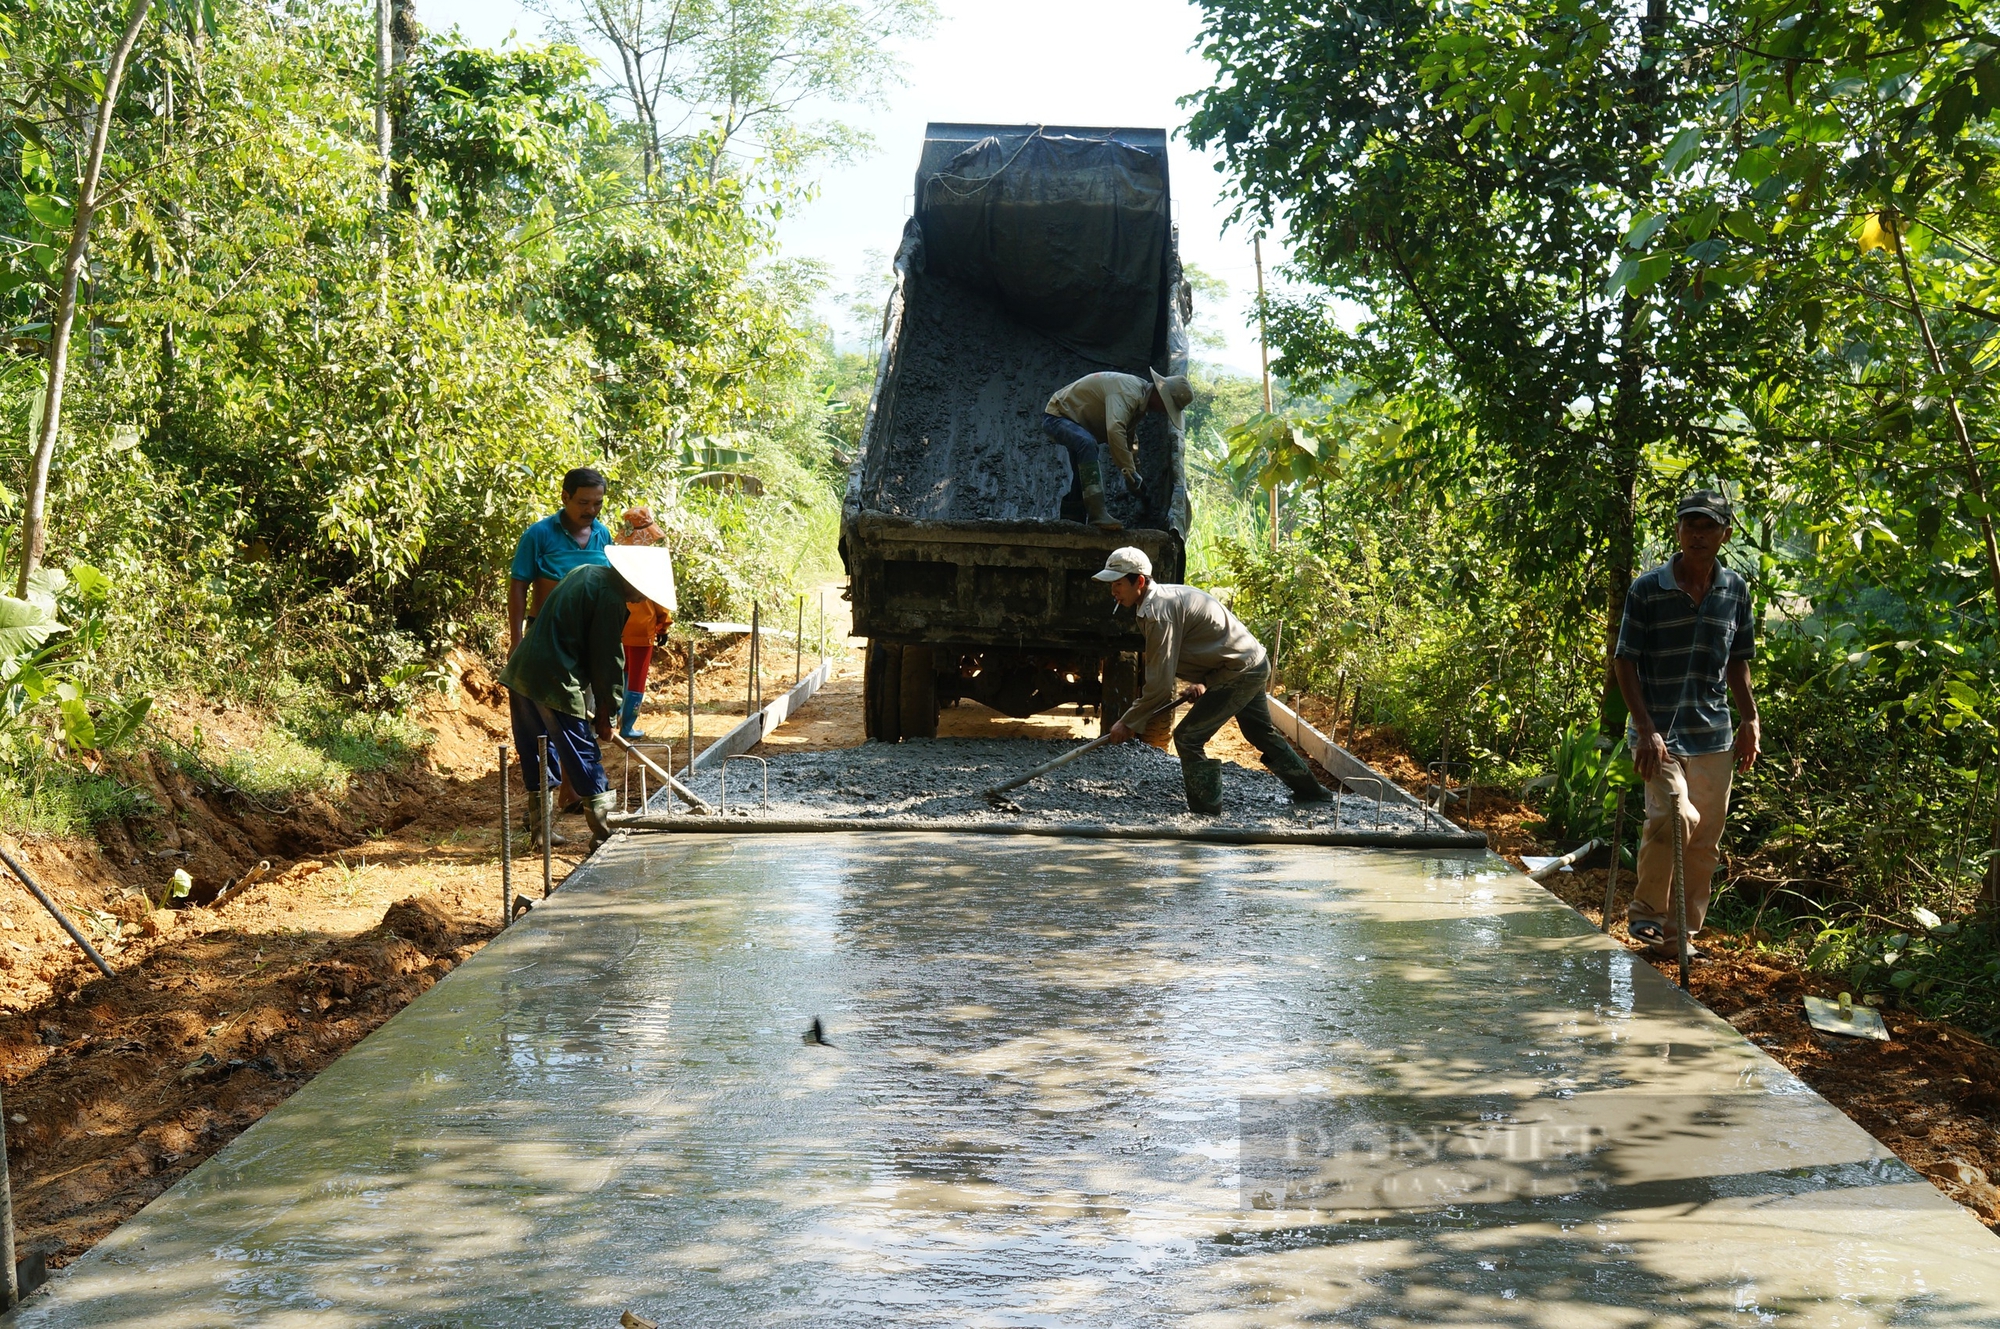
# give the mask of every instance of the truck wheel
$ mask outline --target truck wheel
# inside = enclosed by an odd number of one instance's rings
[[[903,738],[932,738],[936,736],[939,710],[937,696],[934,648],[926,646],[907,646],[902,649],[900,674],[899,729]]]
[[[865,659],[864,684],[864,728],[867,739],[892,743],[901,740],[901,660],[903,649],[900,645],[870,641]]]
[[[1100,735],[1108,731],[1137,697],[1139,688],[1138,672],[1132,655],[1120,654],[1104,658],[1101,663]]]

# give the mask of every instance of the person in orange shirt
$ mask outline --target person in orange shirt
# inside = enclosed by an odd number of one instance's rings
[[[653,652],[660,637],[674,622],[672,610],[649,600],[630,606],[622,640],[626,664],[627,681],[619,735],[628,741],[642,741],[649,736],[635,728],[638,712],[643,702]],[[647,508],[628,509],[622,516],[615,542],[620,545],[650,546],[664,543],[665,535]]]

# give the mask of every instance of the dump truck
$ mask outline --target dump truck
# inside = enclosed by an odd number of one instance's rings
[[[1108,533],[1086,523],[1067,454],[1047,441],[1041,424],[1049,396],[1075,379],[1096,371],[1186,373],[1191,296],[1176,253],[1164,129],[930,124],[916,175],[913,212],[896,253],[877,372],[844,496],[840,543],[856,634],[866,638],[865,732],[878,741],[935,736],[940,708],[968,699],[1015,718],[1069,706],[1095,709],[1107,727],[1138,693],[1143,639],[1093,575],[1116,547],[1133,544],[1148,553],[1160,581],[1182,581],[1190,519],[1181,436],[1159,413],[1148,414],[1138,434],[1139,489],[1132,494],[1108,467],[1107,506],[1125,529]]]

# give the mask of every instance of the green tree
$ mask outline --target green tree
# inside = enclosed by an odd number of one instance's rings
[[[901,73],[890,43],[926,33],[937,17],[933,0],[610,0],[538,0],[534,6],[565,41],[610,48],[617,93],[632,110],[647,179],[673,158],[698,161],[713,180],[753,159],[786,175],[815,159],[841,156],[864,145],[862,136],[838,120],[805,120],[801,108],[873,102]]]
[[[151,6],[151,0],[130,0],[123,27],[99,69],[93,68],[87,82],[52,60],[41,67],[43,78],[29,80],[36,94],[29,115],[15,118],[11,127],[24,143],[23,178],[43,177],[52,186],[74,191],[73,202],[55,191],[25,195],[23,208],[50,236],[33,247],[53,251],[57,234],[68,232],[55,288],[47,344],[47,368],[23,511],[17,596],[25,599],[45,549],[45,506],[50,466],[62,425],[71,336],[77,310],[79,284],[90,253],[91,233],[103,200],[100,195],[112,121],[117,111],[127,65]],[[69,160],[52,153],[38,122],[48,117],[52,93],[78,94],[95,103],[81,173],[71,182],[60,182],[56,162]]]
[[[1641,12],[1568,0],[1521,0],[1469,9],[1402,0],[1360,11],[1311,1],[1274,7],[1233,0],[1206,0],[1205,52],[1219,70],[1216,87],[1196,97],[1190,139],[1221,149],[1253,223],[1288,222],[1295,279],[1368,310],[1358,329],[1340,327],[1321,294],[1277,304],[1273,316],[1280,372],[1307,388],[1351,378],[1403,404],[1410,429],[1397,454],[1396,483],[1483,504],[1520,577],[1567,579],[1572,568],[1588,569],[1609,655],[1645,530],[1644,516],[1669,478],[1654,459],[1664,447],[1709,463],[1718,451],[1706,431],[1731,399],[1782,366],[1786,325],[1751,300],[1650,298],[1649,272],[1606,285],[1622,256],[1630,217],[1656,197],[1661,122],[1716,91],[1706,79],[1681,74],[1685,31],[1671,26],[1661,3]],[[1618,715],[1615,689],[1603,687],[1607,723]]]

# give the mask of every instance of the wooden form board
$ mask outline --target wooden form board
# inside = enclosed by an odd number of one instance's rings
[[[1421,802],[1365,762],[1333,742],[1272,694],[1267,700],[1275,725],[1304,752],[1328,772],[1345,783],[1350,777],[1362,783],[1360,787],[1349,786],[1352,792],[1364,794],[1374,791],[1374,781],[1381,781],[1382,801],[1421,809]]]
[[[697,773],[712,770],[728,757],[748,751],[781,725],[805,703],[830,677],[831,660],[821,663],[816,669],[805,675],[795,687],[771,702],[703,750],[694,760],[692,770]]]

